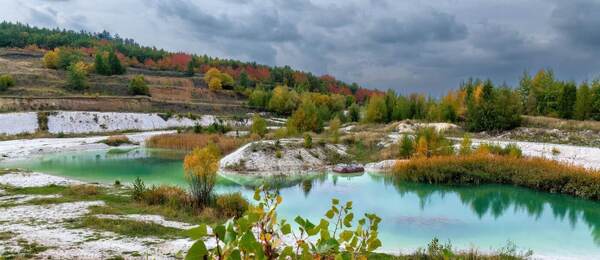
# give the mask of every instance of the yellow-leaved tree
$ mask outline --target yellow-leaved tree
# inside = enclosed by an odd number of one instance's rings
[[[46,52],[46,53],[43,57],[43,61],[44,67],[51,69],[57,69],[58,67],[59,57],[59,53],[58,55],[59,50],[57,49],[55,50]]]
[[[216,182],[217,174],[221,153],[219,149],[216,145],[211,143],[202,148],[196,148],[184,158],[184,165],[185,177],[190,187],[190,191],[197,206],[202,207],[209,205],[213,195],[213,189]]]

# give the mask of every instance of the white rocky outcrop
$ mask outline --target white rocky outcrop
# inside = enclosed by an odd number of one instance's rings
[[[22,188],[29,187],[41,187],[50,185],[54,185],[65,186],[77,184],[82,184],[82,182],[77,181],[61,177],[49,175],[48,174],[32,172],[14,172],[0,175],[0,184],[5,185]]]
[[[456,129],[460,128],[459,126],[454,124],[448,123],[427,123],[413,122],[409,120],[404,120],[406,121],[401,121],[396,128],[399,133],[414,133],[420,128],[434,128],[436,131],[441,132],[447,131],[452,129]]]
[[[18,113],[6,113],[0,114],[0,134],[11,135],[23,134],[28,133],[35,133],[38,128],[37,113],[33,112],[20,112]]]
[[[384,160],[384,161],[369,163],[364,166],[365,170],[365,172],[387,172],[391,171],[396,163],[402,160]]]
[[[53,133],[88,133],[109,132],[131,130],[148,131],[146,130],[164,129],[180,127],[191,127],[197,124],[207,126],[216,121],[215,117],[211,116],[204,116],[199,119],[192,119],[185,117],[172,116],[166,120],[162,117],[155,113],[131,113],[109,112],[93,112],[71,111],[60,111],[48,116],[48,132]]]
[[[344,146],[338,145],[332,145],[328,144],[324,146],[315,145],[309,149],[303,147],[302,143],[302,139],[281,139],[278,147],[276,141],[270,140],[253,142],[245,145],[237,150],[221,159],[220,164],[221,171],[226,172],[235,172],[266,175],[273,175],[284,174],[288,175],[303,172],[323,170],[329,166],[328,157],[336,154],[340,156],[345,156]]]
[[[24,158],[29,156],[49,153],[99,149],[106,149],[110,147],[100,141],[107,140],[108,136],[92,136],[90,137],[66,138],[49,138],[27,139],[4,141],[0,141],[0,159],[11,159]],[[152,132],[148,132],[129,134],[124,134],[131,142],[143,145],[146,139],[156,135],[172,133],[176,131],[156,131]]]

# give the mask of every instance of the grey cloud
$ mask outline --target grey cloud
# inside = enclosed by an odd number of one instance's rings
[[[578,80],[587,79],[599,73],[600,37],[600,2],[581,0],[568,1],[558,0],[506,1],[448,0],[404,1],[378,0],[318,1],[312,0],[229,0],[221,1],[179,0],[133,0],[124,2],[117,0],[106,0],[101,10],[91,1],[63,1],[51,4],[49,0],[20,0],[26,8],[10,8],[20,12],[21,21],[51,27],[59,26],[77,30],[86,28],[107,29],[124,37],[139,39],[145,44],[177,51],[187,51],[282,66],[287,65],[318,74],[330,74],[349,82],[355,81],[368,87],[391,88],[406,91],[425,91],[434,95],[442,94],[468,77],[484,77],[514,85],[523,70],[533,71],[547,67],[555,68],[558,77]],[[0,17],[15,17],[13,11],[0,10]]]
[[[406,43],[413,44],[431,41],[452,41],[464,39],[468,33],[467,27],[463,24],[457,21],[454,16],[440,12],[434,11],[430,13],[421,16],[411,17],[410,19],[402,20],[395,18],[382,18],[376,21],[370,30],[370,35],[376,41],[387,43]]]
[[[598,47],[600,44],[600,2],[596,1],[589,1],[574,0],[570,1],[558,1],[557,6],[553,12],[551,19],[553,26],[575,44],[586,45],[590,47]]]

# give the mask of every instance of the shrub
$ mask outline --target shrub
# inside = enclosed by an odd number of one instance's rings
[[[358,259],[364,259],[381,246],[381,242],[378,237],[378,227],[381,219],[373,214],[365,214],[364,217],[355,221],[352,209],[352,202],[341,204],[338,199],[333,199],[331,208],[326,212],[324,217],[315,225],[309,220],[299,216],[294,219],[298,226],[297,230],[292,230],[292,225],[285,220],[278,220],[277,209],[282,202],[281,196],[263,189],[255,192],[254,198],[257,202],[257,207],[249,211],[239,219],[212,227],[213,232],[209,235],[206,225],[191,229],[188,233],[192,239],[197,240],[188,251],[185,259],[253,259],[257,256],[266,259],[344,259],[344,256],[352,256]],[[208,250],[205,244],[206,240],[216,241],[217,246]],[[284,237],[294,238],[293,242],[282,244]],[[357,227],[352,226],[357,223]]]
[[[146,188],[145,184],[141,178],[137,176],[133,183],[132,196],[133,199],[139,201],[141,201],[143,198]]]
[[[11,75],[7,74],[5,75],[0,76],[0,91],[4,91],[11,87],[15,86],[15,81],[13,77]]]
[[[282,152],[281,150],[277,150],[275,153],[275,157],[279,159],[281,159],[283,157]]]
[[[192,196],[196,205],[202,208],[208,205],[213,197],[213,189],[216,182],[218,166],[221,154],[217,146],[213,144],[209,144],[203,148],[196,148],[189,154],[185,157],[184,162],[185,177],[188,182]]]
[[[123,144],[129,144],[133,143],[128,139],[128,137],[124,135],[118,135],[114,136],[111,136],[109,137],[105,140],[102,142],[110,146],[119,146]]]
[[[43,63],[44,67],[51,69],[58,69],[58,49],[53,50],[55,51],[47,51],[43,57]]]
[[[153,186],[145,190],[142,197],[144,202],[149,205],[163,205],[168,206],[172,208],[178,209],[183,208],[190,205],[190,198],[187,192],[183,189],[179,187],[175,186],[159,185],[161,186]]]
[[[336,117],[330,121],[329,124],[329,132],[332,143],[336,144],[340,141],[339,140],[340,135],[339,130],[341,126],[341,122],[339,118],[337,117]]]
[[[469,134],[466,134],[463,136],[463,140],[461,142],[459,153],[461,155],[468,155],[472,153],[472,142]]]
[[[400,142],[400,157],[406,159],[406,158],[410,158],[414,152],[415,151],[414,142],[407,134],[404,134]]]
[[[307,132],[304,136],[304,147],[308,149],[311,149],[313,147],[312,136],[308,133]]]
[[[394,176],[399,182],[404,180],[427,183],[452,184],[482,184],[486,183],[509,184],[530,188],[537,190],[555,193],[561,193],[594,200],[600,200],[600,172],[551,160],[540,158],[520,158],[512,156],[504,156],[476,153],[468,156],[443,156],[428,158],[416,158],[406,162],[399,162],[394,168]]]
[[[260,116],[261,115],[255,114],[252,119],[251,133],[257,134],[262,137],[266,134],[268,130],[267,127],[267,121]]]
[[[132,95],[144,95],[148,96],[150,95],[148,86],[147,85],[143,76],[141,75],[136,75],[130,80],[129,85],[129,93]]]
[[[87,70],[86,65],[82,62],[79,62],[72,64],[67,68],[68,72],[67,79],[67,87],[72,90],[83,90],[88,87],[86,86],[88,85],[87,80]]]
[[[229,218],[233,217],[238,218],[242,216],[245,213],[249,206],[249,202],[238,192],[228,194],[218,195],[215,201],[215,207],[219,214],[220,215]]]
[[[491,144],[485,143],[479,145],[475,152],[477,154],[491,154],[505,156],[522,157],[522,151],[517,145],[513,143],[509,144],[504,147],[500,145],[496,144]]]

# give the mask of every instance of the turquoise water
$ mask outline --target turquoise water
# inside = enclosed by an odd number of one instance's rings
[[[559,256],[570,256],[588,259],[600,259],[600,203],[559,195],[548,194],[509,186],[489,185],[458,187],[397,182],[383,174],[366,174],[351,176],[332,174],[313,174],[305,177],[287,178],[270,178],[266,181],[279,188],[284,200],[279,213],[290,220],[300,214],[316,221],[324,214],[332,198],[338,198],[343,201],[353,200],[356,213],[374,212],[383,219],[380,227],[384,250],[390,252],[407,252],[425,246],[434,236],[445,242],[450,239],[455,248],[467,249],[473,247],[486,251],[503,247],[511,240],[521,249],[532,249],[536,255]],[[181,163],[182,154],[170,151],[143,149],[132,150],[92,151],[58,154],[0,163],[1,167],[19,167],[92,182],[113,183],[116,179],[126,184],[139,176],[148,184],[173,184],[185,186]],[[229,175],[218,178],[217,192],[239,191],[250,197],[254,187],[266,180],[260,178]]]

